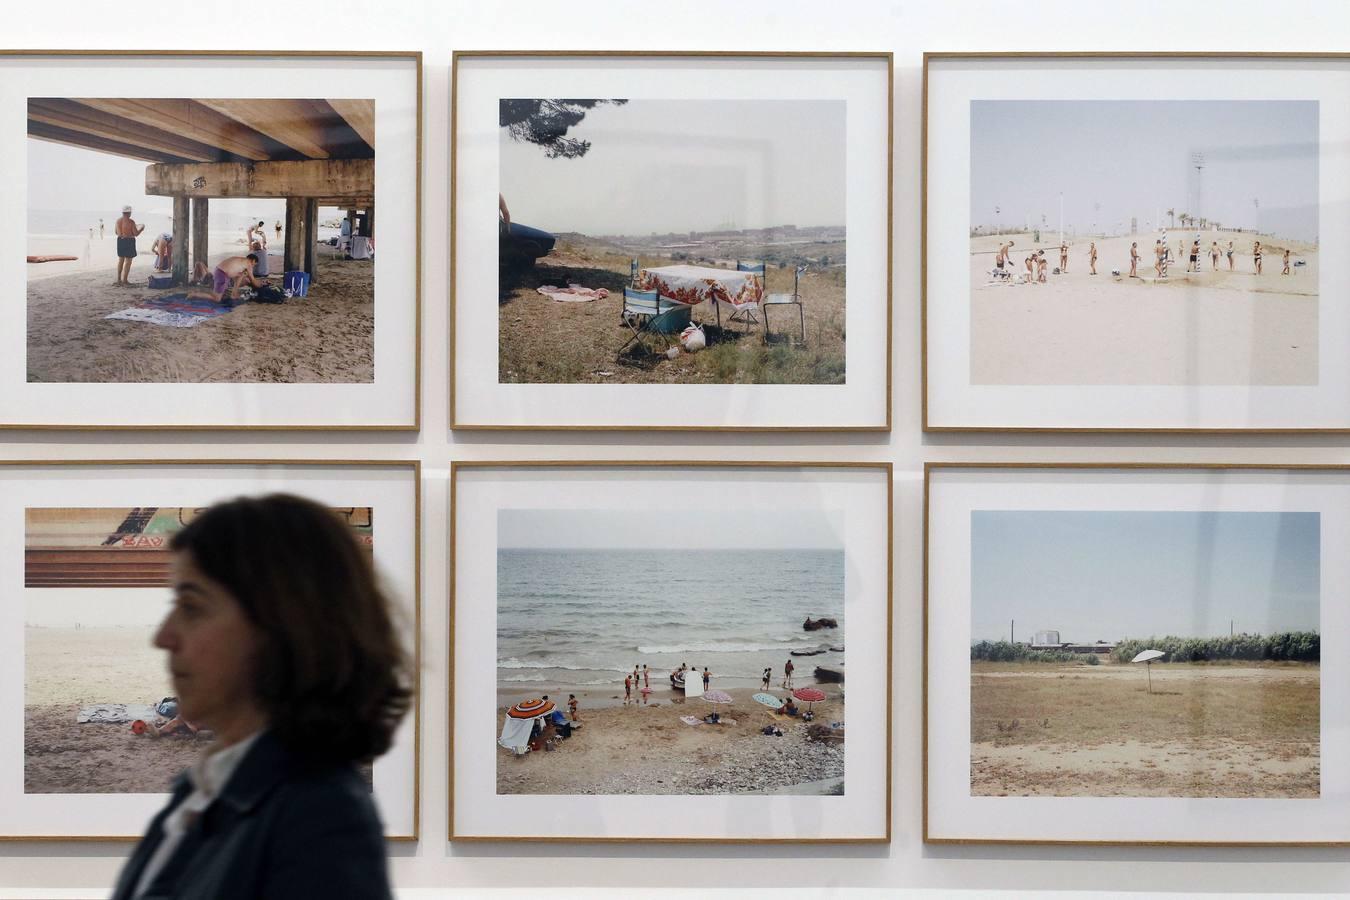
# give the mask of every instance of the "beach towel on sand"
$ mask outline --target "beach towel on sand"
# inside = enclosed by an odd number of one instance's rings
[[[685,725],[696,726],[704,724],[702,720],[695,716],[690,715],[680,716],[680,719]]]
[[[132,307],[109,314],[104,318],[137,321],[169,327],[193,327],[208,319],[218,317],[231,311],[232,305],[217,304],[208,299],[190,298],[184,293],[174,293],[146,299]]]
[[[519,719],[506,716],[504,723],[502,733],[498,743],[502,746],[518,754],[526,753],[534,719]]]
[[[594,300],[608,298],[609,292],[605,289],[590,289],[578,284],[571,284],[566,288],[561,288],[549,285],[538,287],[537,292],[545,296],[549,296],[558,301],[577,302],[588,302]]]
[[[151,722],[158,718],[154,705],[109,703],[81,707],[77,715],[76,720],[78,724],[117,724],[128,723],[138,719]]]

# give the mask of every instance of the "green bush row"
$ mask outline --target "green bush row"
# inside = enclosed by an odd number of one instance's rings
[[[1073,662],[1088,662],[1088,664],[1098,664],[1095,654],[1076,654],[1068,651],[1032,649],[1024,644],[1005,641],[993,641],[983,640],[971,646],[971,659],[981,661],[1010,662],[1045,662],[1050,663]]]
[[[1141,651],[1152,648],[1166,653],[1163,662],[1187,662],[1225,660],[1262,660],[1320,662],[1320,635],[1316,632],[1281,632],[1268,635],[1250,634],[1204,638],[1186,638],[1170,636],[1123,640],[1114,650],[1114,657],[1119,662],[1128,662]]]

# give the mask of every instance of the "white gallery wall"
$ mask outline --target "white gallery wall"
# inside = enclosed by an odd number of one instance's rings
[[[925,847],[921,840],[922,592],[922,466],[941,460],[1350,463],[1350,437],[924,435],[920,428],[920,205],[921,54],[925,51],[1089,50],[1344,51],[1350,48],[1350,5],[1336,0],[1276,4],[1243,0],[1198,4],[1144,0],[1120,4],[1039,0],[1019,2],[805,2],[798,0],[651,3],[622,0],[512,0],[508,3],[413,0],[134,5],[58,0],[54,3],[7,6],[0,47],[45,49],[420,50],[425,54],[422,431],[418,434],[0,432],[0,457],[22,459],[91,458],[418,458],[423,464],[423,661],[420,843],[391,845],[393,877],[402,888],[550,887],[679,888],[797,885],[829,894],[831,888],[1223,892],[1350,892],[1350,850],[1061,847]],[[447,722],[448,470],[450,460],[575,459],[663,459],[675,452],[682,458],[891,461],[896,468],[892,843],[884,846],[835,847],[469,844],[447,843]],[[643,50],[891,50],[895,55],[893,430],[889,435],[452,433],[448,430],[448,181],[449,66],[453,49]],[[96,897],[110,885],[129,846],[103,843],[0,843],[0,889],[83,889]]]

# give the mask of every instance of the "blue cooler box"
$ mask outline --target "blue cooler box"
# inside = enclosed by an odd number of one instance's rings
[[[173,287],[173,279],[171,274],[153,274],[149,276],[148,285],[149,289],[163,289]]]
[[[302,271],[288,271],[284,273],[283,284],[284,290],[290,291],[293,297],[306,297],[310,280],[310,274]]]

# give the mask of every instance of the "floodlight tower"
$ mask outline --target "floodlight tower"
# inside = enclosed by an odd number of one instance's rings
[[[1191,153],[1191,165],[1197,170],[1197,177],[1196,218],[1201,217],[1203,210],[1202,173],[1206,162],[1204,153],[1199,151]]]

